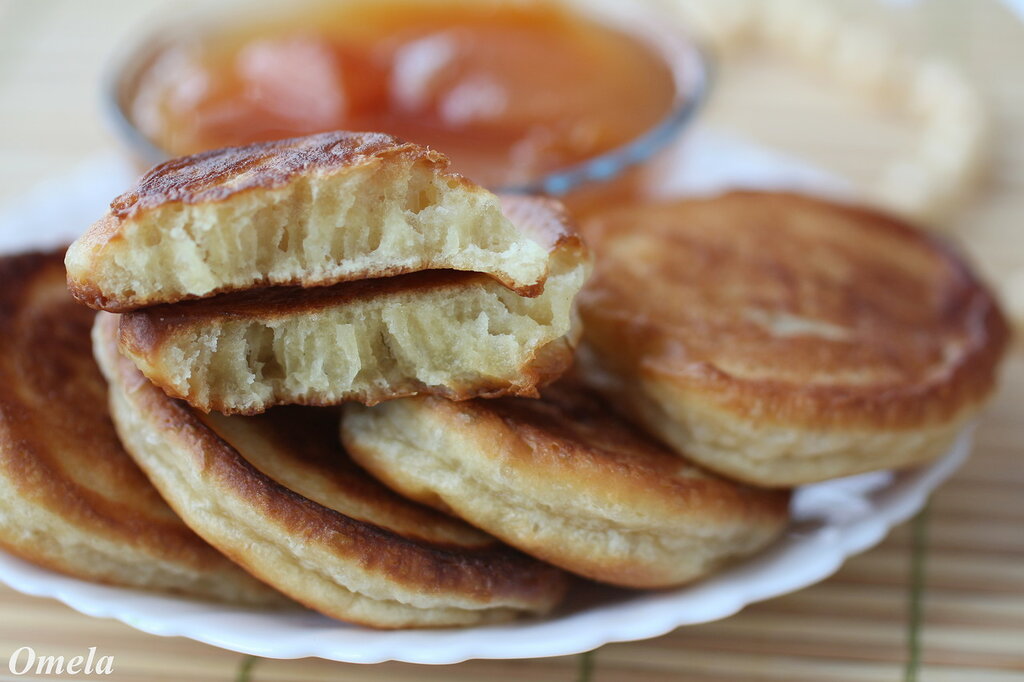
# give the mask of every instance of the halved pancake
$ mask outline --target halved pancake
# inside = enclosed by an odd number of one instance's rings
[[[536,395],[536,388],[557,378],[570,364],[578,335],[574,299],[590,270],[589,254],[570,230],[558,205],[541,199],[513,198],[506,201],[507,211],[522,223],[541,223],[549,236],[550,270],[544,292],[533,298],[521,297],[487,275],[450,271],[430,271],[311,289],[278,288],[153,307],[122,315],[119,346],[154,383],[203,411],[254,414],[277,404],[331,405],[350,400],[371,404],[394,398],[424,393],[460,400],[479,396]]]
[[[286,598],[253,578],[203,541],[175,515],[120,445],[106,406],[106,387],[90,351],[89,331],[95,314],[75,303],[66,290],[62,253],[34,253],[0,258],[0,441],[0,547],[32,562],[83,579],[132,587],[174,592],[214,600],[256,605],[285,605]]]
[[[397,400],[370,408],[354,405],[345,406],[341,436],[353,458],[390,487],[404,495],[459,516],[529,554],[586,577],[626,587],[664,587],[686,583],[710,573],[724,563],[759,550],[780,534],[788,519],[788,493],[750,488],[701,471],[615,414],[593,393],[564,381],[545,389],[540,400],[512,398],[457,403],[431,397]]]
[[[532,296],[542,292],[547,272],[546,234],[530,232],[540,224],[518,225],[503,215],[498,197],[451,171],[444,154],[381,134],[336,132],[212,151],[168,161],[150,170],[134,188],[112,202],[109,212],[69,248],[66,259],[69,287],[77,299],[95,308],[119,311],[271,285],[316,286],[432,269],[448,269],[486,273],[522,295]]]
[[[351,622],[386,628],[467,625],[507,620],[519,614],[545,612],[560,600],[566,586],[565,574],[517,552],[463,523],[406,500],[384,488],[351,462],[337,440],[338,412],[329,409],[284,407],[256,417],[203,415],[155,387],[116,349],[117,318],[104,312],[94,327],[94,350],[110,384],[111,413],[128,450],[164,496],[194,530],[249,571],[296,600],[327,615]]]
[[[873,211],[790,194],[740,192],[713,198],[621,207],[596,216],[584,229],[597,260],[595,277],[579,298],[586,333],[580,359],[593,383],[665,441],[708,468],[756,484],[784,487],[876,469],[906,466],[939,455],[990,394],[1008,334],[1005,321],[988,291],[950,248],[906,224]]]

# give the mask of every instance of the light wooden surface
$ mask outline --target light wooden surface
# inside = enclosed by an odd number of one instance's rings
[[[897,529],[882,545],[847,563],[836,576],[815,587],[753,607],[723,622],[682,629],[652,641],[606,646],[593,656],[593,679],[599,682],[683,680],[900,680],[906,662],[911,534],[907,526]],[[929,518],[920,680],[948,681],[1024,680],[1024,355],[1019,346],[1009,362],[1000,394],[979,431],[976,454],[934,498]],[[0,0],[0,203],[113,144],[100,122],[97,82],[113,49],[149,16],[176,4],[157,0]],[[928,0],[919,8],[881,11],[865,0],[841,4],[885,23],[907,41],[953,56],[968,68],[991,103],[998,137],[992,171],[973,202],[953,224],[987,276],[997,283],[1024,264],[1024,90],[1019,70],[1024,62],[1024,28],[1008,12],[989,0]],[[726,64],[707,119],[722,127],[795,153],[856,180],[870,177],[886,156],[910,142],[913,131],[886,111],[834,90],[820,75],[800,74],[767,59]],[[50,600],[30,598],[0,587],[0,679],[5,679],[7,657],[19,646],[30,645],[40,653],[72,655],[91,646],[116,657],[114,680],[234,680],[242,656],[182,639],[152,637],[115,622],[88,618]],[[252,680],[501,680],[570,681],[578,676],[579,656],[516,662],[477,662],[434,668],[397,664],[364,667],[319,661],[258,661],[252,669]]]

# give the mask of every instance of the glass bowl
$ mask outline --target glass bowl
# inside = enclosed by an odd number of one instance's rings
[[[563,0],[565,4],[580,15],[638,38],[663,57],[671,72],[675,89],[671,108],[660,121],[625,144],[583,161],[542,174],[525,182],[490,188],[499,192],[541,194],[563,196],[585,186],[591,187],[617,179],[627,170],[645,162],[666,147],[686,129],[708,98],[712,72],[708,55],[678,24],[637,4],[611,0]],[[153,22],[158,28],[143,32],[144,37],[116,55],[104,80],[102,96],[105,118],[138,167],[147,168],[168,159],[170,155],[147,137],[133,122],[130,109],[139,82],[155,59],[166,49],[182,39],[194,40],[205,33],[231,18],[230,3],[215,12],[181,17],[180,13],[170,20]],[[247,14],[258,10],[259,3],[245,5]]]

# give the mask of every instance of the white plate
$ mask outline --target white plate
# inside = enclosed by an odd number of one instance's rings
[[[0,580],[22,593],[55,598],[84,614],[114,618],[143,631],[157,635],[182,636],[230,650],[274,658],[316,657],[355,663],[373,663],[394,660],[416,663],[448,664],[474,658],[530,658],[580,653],[608,643],[656,637],[681,626],[723,619],[750,604],[810,586],[834,573],[846,558],[880,542],[892,526],[909,518],[923,505],[929,493],[955,470],[969,453],[970,435],[965,432],[948,454],[924,469],[896,474],[882,472],[802,487],[794,499],[795,522],[785,537],[759,556],[693,586],[669,591],[631,593],[609,590],[603,594],[584,595],[573,605],[543,620],[455,630],[379,631],[343,624],[310,612],[271,614],[94,584],[66,577],[0,553]]]
[[[928,495],[958,467],[970,450],[970,430],[966,430],[947,455],[918,470],[898,473],[880,472],[806,486],[797,491],[793,501],[794,520],[785,537],[756,557],[690,587],[656,592],[631,592],[599,588],[573,597],[568,605],[545,619],[521,621],[507,625],[432,631],[377,631],[340,623],[310,612],[268,613],[94,584],[70,578],[0,553],[0,580],[21,593],[54,598],[85,614],[116,619],[151,634],[185,637],[235,651],[273,658],[319,657],[339,661],[367,663],[395,660],[415,663],[448,664],[474,658],[529,658],[579,653],[608,643],[656,637],[680,626],[722,619],[750,604],[812,585],[835,572],[846,558],[880,542],[892,526],[906,520],[922,507]],[[130,172],[113,157],[94,160],[68,177],[57,179],[22,199],[0,217],[0,252],[52,246],[76,237],[130,181]],[[725,186],[764,186],[804,189],[830,194],[845,193],[843,184],[815,170],[718,134],[699,131],[661,169],[659,193],[710,192]]]

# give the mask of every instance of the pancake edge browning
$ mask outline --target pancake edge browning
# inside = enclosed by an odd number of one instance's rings
[[[781,534],[789,521],[788,492],[753,488],[709,474],[679,459],[673,452],[616,415],[597,396],[564,381],[547,389],[540,400],[510,398],[456,403],[433,397],[409,398],[372,407],[348,405],[343,410],[341,438],[354,459],[398,493],[461,517],[531,555],[587,578],[624,587],[662,589],[692,582],[729,563],[760,550]]]
[[[118,354],[116,344],[117,316],[101,312],[94,328],[94,347],[111,384],[112,414],[128,450],[184,520],[199,534],[246,569],[299,602],[329,616],[375,628],[444,627],[506,621],[523,613],[544,613],[562,598],[566,585],[563,574],[504,547],[476,550],[429,545],[345,516],[290,491],[255,469],[240,453],[215,434],[186,404],[171,398],[145,379],[130,360]]]
[[[951,275],[945,295],[954,297],[949,324],[966,335],[963,350],[942,374],[928,381],[905,385],[815,386],[735,377],[707,362],[696,371],[680,372],[661,360],[655,352],[644,354],[661,332],[632,314],[588,307],[586,288],[580,298],[585,331],[576,360],[588,382],[607,396],[615,405],[678,450],[714,471],[758,486],[789,487],[882,468],[900,468],[927,461],[943,453],[970,419],[982,408],[995,387],[998,367],[1010,339],[1009,328],[993,296],[952,247],[940,239],[872,209],[789,193],[770,193],[774,197],[854,217],[866,230],[894,234],[918,244],[945,264]],[[598,218],[585,233],[594,238],[597,253],[607,228]],[[707,201],[764,196],[768,193],[737,190]],[[636,359],[622,351],[638,347]]]
[[[99,370],[93,367],[95,386],[88,378],[65,372],[61,379],[71,394],[38,394],[44,387],[17,383],[15,378],[33,362],[58,366],[71,361],[93,364],[88,333],[92,313],[77,306],[65,290],[61,252],[0,256],[0,336],[7,340],[0,371],[0,453],[0,547],[32,563],[83,580],[249,606],[278,607],[294,605],[282,595],[254,579],[198,537],[160,501],[154,488],[149,497],[159,506],[138,507],[148,497],[137,486],[150,486],[118,441],[108,415],[105,424],[89,422],[75,403],[65,401],[77,392],[80,399],[89,401],[89,413],[96,412],[92,388],[106,388]],[[50,329],[51,337],[33,337],[29,357],[14,356],[25,343],[13,343],[36,315],[66,311],[52,320],[63,329]],[[33,414],[44,409],[49,416],[67,415],[54,430],[75,442],[73,453],[54,453],[54,434],[39,434],[47,422],[36,423]],[[131,485],[127,498],[120,499],[89,487],[107,477],[105,485]],[[84,351],[81,357],[59,335],[80,326]],[[70,467],[86,467],[98,473],[74,472]],[[18,369],[6,371],[12,362]]]

